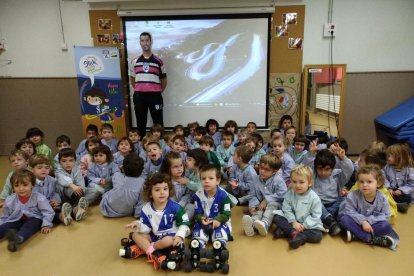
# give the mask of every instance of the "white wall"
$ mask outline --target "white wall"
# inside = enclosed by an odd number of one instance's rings
[[[58,0],[0,0],[0,36],[7,39],[9,49],[0,56],[0,76],[25,77],[72,77],[76,76],[73,58],[73,45],[91,45],[89,21],[89,5],[79,1],[61,1],[65,37],[69,48],[68,52],[62,52],[60,46],[62,41],[58,5]],[[414,40],[414,33],[412,29],[414,25],[414,0],[334,0],[333,22],[337,24],[338,29],[333,48],[334,58],[334,63],[346,63],[348,72],[381,71],[393,71],[414,70],[414,52],[412,48]],[[306,5],[305,12],[305,22],[304,53],[303,64],[324,64],[329,63],[329,40],[322,37],[323,24],[328,21],[328,0],[310,0],[296,1],[275,1],[280,5]],[[12,64],[3,66],[2,59],[12,59]],[[106,4],[106,8],[116,9],[116,5]]]
[[[414,33],[413,29],[414,23],[414,0],[334,0],[332,22],[337,24],[337,35],[334,39],[333,50],[333,57],[334,63],[347,64],[347,72],[382,71],[395,71],[414,70],[414,52],[412,46],[414,42]],[[324,64],[329,63],[329,39],[322,37],[323,24],[328,22],[328,0],[304,0],[302,1],[277,1],[278,5],[305,5],[305,28],[303,64]]]
[[[8,45],[8,50],[0,56],[0,76],[25,77],[72,77],[76,76],[73,53],[73,45],[91,45],[91,39],[89,19],[89,5],[81,2],[62,1],[61,4],[65,38],[68,46],[68,51],[61,51],[62,36],[58,0],[0,0],[0,37],[6,38]],[[2,59],[9,59],[13,61],[10,65],[3,66]]]

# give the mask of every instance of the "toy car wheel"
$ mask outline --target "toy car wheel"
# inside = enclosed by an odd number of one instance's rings
[[[223,264],[221,268],[222,273],[224,274],[228,274],[229,272],[229,264]]]
[[[191,240],[190,244],[191,248],[199,248],[200,244],[198,240],[196,239],[192,239],[194,240]]]
[[[127,238],[122,238],[121,241],[121,245],[124,246],[128,246],[129,242],[129,239]]]
[[[214,266],[214,264],[210,263],[200,263],[200,271],[204,272],[213,273],[215,269]]]
[[[188,273],[192,271],[192,267],[191,262],[186,262],[184,265],[184,270],[187,274]]]
[[[227,250],[222,250],[221,252],[220,259],[223,263],[224,262],[228,260],[229,258],[229,251]]]
[[[213,244],[213,248],[216,249],[220,249],[222,247],[222,243],[219,241],[214,241]]]

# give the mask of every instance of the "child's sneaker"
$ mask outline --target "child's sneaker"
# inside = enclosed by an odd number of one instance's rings
[[[148,257],[147,262],[152,263],[155,270],[163,269],[164,270],[175,270],[177,267],[177,263],[174,261],[168,260],[166,256],[164,255],[159,255],[158,252],[155,252],[147,256]]]
[[[346,240],[347,242],[351,242],[355,240],[356,240],[356,239],[355,235],[350,231],[348,229],[346,232]]]
[[[275,239],[285,238],[285,233],[279,228],[277,228],[274,232],[273,234]]]
[[[330,226],[329,227],[329,232],[332,236],[336,236],[340,234],[342,230],[339,225],[335,222],[332,222]]]
[[[253,224],[254,228],[256,228],[261,236],[266,236],[268,232],[268,228],[267,223],[264,222],[260,220],[255,220]]]
[[[397,210],[402,213],[406,213],[408,211],[409,205],[408,203],[404,202],[402,203],[397,203]]]
[[[70,225],[71,224],[73,220],[71,215],[72,213],[72,206],[67,202],[63,204],[61,208],[60,220],[66,225]]]
[[[248,215],[244,215],[242,219],[242,226],[244,231],[247,237],[248,236],[254,236],[255,232],[253,226],[253,222],[252,218]]]
[[[372,238],[369,243],[373,245],[376,245],[384,247],[390,247],[394,244],[394,240],[389,236],[377,236]]]
[[[6,231],[5,237],[8,241],[8,250],[12,252],[16,252],[19,244],[20,244],[23,242],[23,238],[19,235],[15,229],[11,229]]]
[[[81,197],[79,200],[78,204],[76,210],[77,208],[75,216],[76,221],[79,221],[85,218],[87,209],[88,207],[88,202],[85,197]]]
[[[296,234],[292,234],[292,238],[293,237],[289,242],[289,244],[292,249],[296,249],[300,247],[300,246],[305,244],[306,242],[304,235],[300,233],[296,233]],[[297,231],[293,232],[295,233]]]

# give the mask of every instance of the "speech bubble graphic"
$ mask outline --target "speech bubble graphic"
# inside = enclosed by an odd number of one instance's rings
[[[101,59],[98,57],[94,55],[85,55],[80,59],[79,64],[80,71],[85,75],[89,77],[91,81],[91,86],[95,85],[94,84],[94,76],[104,70],[104,65]]]

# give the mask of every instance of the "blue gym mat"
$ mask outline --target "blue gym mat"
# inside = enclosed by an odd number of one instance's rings
[[[414,125],[414,96],[406,101],[390,110],[379,116],[374,120],[378,123],[382,125],[395,131],[399,129],[400,127],[405,126],[409,126]]]

